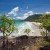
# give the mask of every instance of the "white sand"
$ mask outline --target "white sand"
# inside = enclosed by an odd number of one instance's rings
[[[14,32],[13,31],[12,36],[19,36],[24,35],[29,35],[27,33],[24,33],[25,29],[29,28],[31,31],[30,30],[29,36],[41,36],[41,32],[40,34],[41,30],[39,28],[40,23],[32,22],[26,22],[20,26],[18,26],[19,32],[18,33]]]

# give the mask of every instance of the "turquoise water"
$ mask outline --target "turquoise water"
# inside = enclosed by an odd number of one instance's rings
[[[26,22],[24,21],[15,21],[16,25],[19,26],[23,24],[24,23]]]

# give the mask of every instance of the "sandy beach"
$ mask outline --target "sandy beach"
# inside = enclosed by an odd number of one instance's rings
[[[10,36],[15,36],[15,37],[23,35],[36,36],[41,36],[41,32],[40,34],[41,30],[39,27],[40,23],[32,22],[25,22],[24,24],[18,27],[18,31],[19,29],[18,34],[15,30]],[[26,29],[29,28],[31,31],[27,34],[28,33],[24,33],[25,29]]]
[[[41,36],[41,32],[40,34],[41,30],[40,28],[39,30],[39,27],[40,23],[32,22],[25,22],[25,23],[19,26],[18,27],[18,33],[15,31],[9,36],[12,37],[10,36],[15,37],[23,35],[28,35],[29,33],[29,36]],[[26,30],[24,29],[27,29],[27,28],[31,30],[28,34],[23,32]],[[2,33],[0,31],[0,36],[2,36]]]

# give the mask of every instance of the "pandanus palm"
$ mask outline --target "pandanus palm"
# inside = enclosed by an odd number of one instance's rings
[[[29,32],[32,31],[28,28],[29,29],[25,29],[24,33],[27,33],[29,37]]]
[[[0,19],[0,23],[1,21],[0,26],[0,30],[3,34],[3,50],[5,50],[5,46],[4,48],[5,44],[5,37],[7,37],[14,31],[14,24],[15,24],[13,20],[9,18],[5,15],[3,15]],[[8,33],[10,34],[7,34]],[[9,38],[7,38],[7,39],[8,39]],[[8,49],[7,48],[7,50],[8,50]]]

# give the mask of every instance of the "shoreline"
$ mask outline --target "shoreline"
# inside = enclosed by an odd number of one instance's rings
[[[23,35],[27,35],[27,33],[24,33],[24,31],[27,27],[28,28],[32,31],[29,33],[29,36],[41,36],[39,29],[40,31],[39,26],[39,24],[35,22],[28,22],[30,21],[26,22],[22,25],[20,25],[18,29],[19,29],[19,32],[18,33],[14,31],[11,35],[12,36],[16,36],[15,37]],[[13,34],[14,35],[12,35],[12,34]]]

